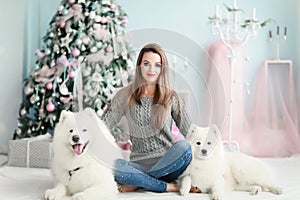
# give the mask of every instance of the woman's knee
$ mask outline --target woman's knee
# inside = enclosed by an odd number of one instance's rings
[[[190,143],[185,140],[181,140],[174,144],[174,147],[179,149],[180,151],[186,153],[190,153],[191,155],[191,147]]]
[[[124,168],[124,165],[125,167],[128,163],[128,161],[123,159],[116,159],[114,162],[114,164],[115,170],[119,170],[123,168]]]
[[[190,162],[192,158],[192,151],[190,143],[185,140],[183,140],[178,142],[175,144],[179,146],[177,147],[180,148],[180,152],[182,152],[181,157],[185,162],[184,166],[185,165],[187,166]]]

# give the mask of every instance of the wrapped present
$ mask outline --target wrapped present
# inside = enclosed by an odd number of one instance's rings
[[[117,144],[123,151],[122,150],[123,157],[125,160],[129,160],[130,158],[131,148],[132,144],[130,140],[126,140],[128,141],[120,141],[116,142]]]
[[[53,155],[52,146],[52,142],[51,138],[46,136],[41,137],[37,136],[39,137],[21,139],[17,140],[11,140],[9,141],[8,150],[8,165],[11,166],[18,167],[41,168],[50,168]]]

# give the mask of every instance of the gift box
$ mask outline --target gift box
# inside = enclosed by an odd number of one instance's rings
[[[132,144],[130,140],[126,141],[120,141],[116,142],[117,144],[123,151],[122,150],[123,157],[125,160],[129,160],[130,158],[131,148]]]
[[[30,139],[11,140],[9,141],[8,150],[8,165],[11,166],[18,167],[41,168],[50,168],[53,155],[52,146],[52,140],[50,139],[28,138]]]

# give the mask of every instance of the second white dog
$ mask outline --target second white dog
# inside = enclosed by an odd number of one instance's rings
[[[210,193],[213,200],[221,200],[225,191],[239,190],[242,191],[248,191],[253,195],[257,194],[261,191],[268,191],[277,194],[282,194],[282,189],[273,185],[273,181],[274,175],[271,168],[267,164],[262,161],[242,153],[236,152],[225,152],[221,138],[221,134],[217,126],[213,125],[210,127],[200,127],[193,124],[190,128],[187,138],[191,145],[193,154],[192,160],[190,164],[184,172],[179,178],[180,190],[180,195],[185,195],[189,193],[191,186],[198,187],[202,193]]]

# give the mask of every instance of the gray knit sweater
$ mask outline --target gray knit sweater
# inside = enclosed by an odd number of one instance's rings
[[[129,96],[122,95],[116,95],[108,109],[102,114],[102,119],[110,129],[118,123],[124,115],[126,117],[128,124],[130,136],[129,136],[132,143],[130,158],[131,161],[139,163],[146,167],[152,167],[175,142],[172,135],[172,123],[174,121],[182,134],[186,136],[191,123],[191,119],[185,109],[179,110],[180,104],[183,104],[182,99],[177,97],[177,95],[173,95],[169,101],[167,110],[162,129],[160,130],[155,129],[152,125],[152,121],[151,117],[152,113],[153,98],[147,97],[141,97],[141,106],[136,102],[132,109],[127,108],[122,110],[122,106]]]

